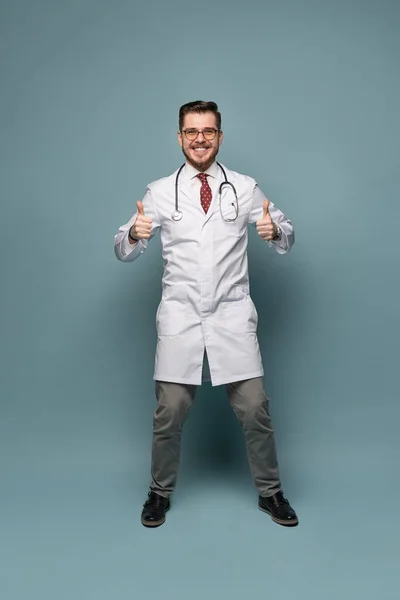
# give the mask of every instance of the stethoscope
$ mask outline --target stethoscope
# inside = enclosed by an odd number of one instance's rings
[[[221,216],[224,220],[228,222],[232,222],[236,220],[238,216],[239,211],[239,207],[237,195],[236,190],[233,184],[228,181],[226,173],[224,169],[220,163],[217,163],[224,175],[225,180],[220,184],[218,192],[219,196],[219,205]],[[233,191],[235,198],[235,202],[231,203],[235,210],[235,216],[232,218],[225,218],[222,212],[221,205],[221,196],[224,186],[229,186]],[[171,216],[174,221],[180,221],[184,215],[178,206],[178,183],[180,174],[186,163],[184,163],[179,169],[176,176],[175,185],[175,209]]]

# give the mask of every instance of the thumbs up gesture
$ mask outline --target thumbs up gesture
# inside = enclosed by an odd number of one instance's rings
[[[263,217],[256,222],[256,226],[258,234],[264,241],[269,241],[276,237],[277,231],[277,227],[273,221],[269,213],[269,201],[265,199],[263,206]]]
[[[144,239],[149,239],[150,237],[152,226],[152,220],[150,217],[146,217],[144,213],[144,208],[142,202],[138,201],[137,204],[137,210],[138,214],[134,224],[131,228],[129,234],[131,238],[135,240]]]

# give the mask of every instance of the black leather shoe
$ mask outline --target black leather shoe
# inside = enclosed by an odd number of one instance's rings
[[[161,496],[154,492],[150,491],[148,495],[148,499],[145,503],[142,511],[141,520],[142,524],[147,527],[157,527],[163,524],[166,521],[165,514],[170,508],[170,503],[169,499]]]
[[[259,501],[258,503],[259,509],[269,514],[274,522],[284,526],[294,526],[298,525],[298,517],[286,498],[284,498],[283,493],[280,491],[270,497],[263,497],[259,496]]]

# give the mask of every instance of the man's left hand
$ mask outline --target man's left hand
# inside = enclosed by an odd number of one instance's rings
[[[273,221],[269,213],[269,201],[265,199],[263,207],[263,218],[257,221],[256,224],[257,231],[262,240],[269,241],[276,237],[278,230],[276,225]]]

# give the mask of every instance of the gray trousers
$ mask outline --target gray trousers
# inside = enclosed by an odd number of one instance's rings
[[[261,496],[268,497],[281,490],[275,440],[269,412],[269,402],[263,387],[262,378],[260,377],[225,385],[230,403],[243,429],[248,460],[255,487]],[[197,386],[156,381],[156,390],[157,406],[153,420],[153,435],[151,469],[152,481],[149,489],[167,498],[174,490],[177,478],[180,458],[182,428],[193,402]]]

